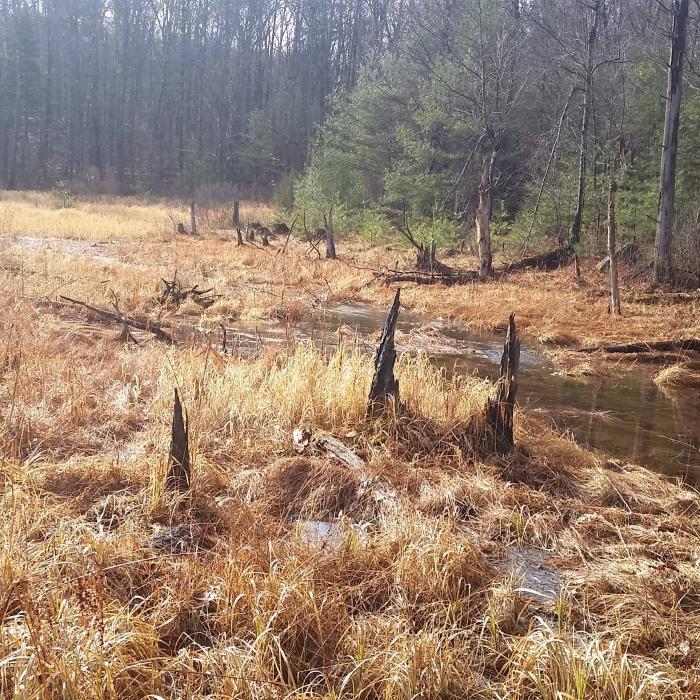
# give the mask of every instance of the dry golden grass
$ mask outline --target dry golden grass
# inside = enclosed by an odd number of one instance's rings
[[[303,240],[292,240],[285,255],[278,254],[284,243],[277,239],[269,250],[248,245],[239,250],[232,241],[236,234],[226,229],[229,214],[224,207],[200,211],[200,237],[177,236],[173,233],[175,221],[188,221],[187,212],[178,204],[165,202],[148,204],[130,198],[77,202],[73,209],[56,209],[52,194],[32,193],[0,193],[0,263],[12,275],[3,282],[17,283],[16,269],[23,268],[21,293],[45,295],[55,292],[96,300],[110,299],[114,290],[126,311],[150,312],[162,276],[171,278],[175,270],[186,282],[214,288],[223,297],[205,315],[213,324],[230,315],[254,322],[270,318],[296,320],[320,301],[355,301],[388,304],[394,290],[376,282],[372,270],[397,266],[410,268],[415,261],[411,251],[401,246],[372,246],[361,240],[339,240],[339,261],[318,260]],[[623,316],[612,318],[608,312],[607,278],[583,264],[583,280],[577,280],[569,268],[551,272],[526,271],[490,281],[452,287],[407,285],[402,294],[404,307],[448,319],[476,331],[502,331],[510,309],[516,311],[519,330],[535,342],[556,347],[697,337],[700,333],[698,302],[691,297],[686,303],[669,306],[635,302],[638,289],[622,287]],[[242,203],[242,219],[270,221],[275,217],[269,206],[257,203]],[[464,255],[452,255],[450,265],[473,270],[476,260]]]
[[[185,204],[167,201],[148,202],[134,198],[121,197],[99,198],[92,200],[78,200],[69,208],[60,208],[57,199],[53,194],[44,192],[14,192],[0,191],[0,235],[17,236],[52,237],[93,241],[159,241],[173,232],[179,222],[189,225],[189,210]],[[209,231],[227,227],[231,212],[225,207],[206,207],[198,210],[200,228]],[[242,221],[266,221],[273,215],[272,209],[264,203],[242,202],[240,213]]]
[[[307,698],[532,700],[695,698],[700,687],[700,558],[700,499],[694,491],[645,470],[586,450],[527,414],[517,414],[517,451],[505,460],[484,447],[483,406],[494,387],[473,377],[448,379],[421,357],[401,357],[397,371],[406,412],[368,421],[363,415],[373,364],[351,346],[329,355],[303,343],[259,352],[255,360],[222,354],[206,344],[127,343],[115,326],[102,325],[90,314],[59,303],[60,292],[108,307],[116,296],[122,311],[180,325],[215,326],[224,318],[295,320],[321,298],[386,300],[392,291],[370,285],[371,274],[345,264],[305,259],[303,243],[293,242],[286,256],[209,237],[193,240],[164,233],[167,244],[144,237],[76,248],[52,240],[50,251],[5,240],[0,250],[0,575],[0,694],[4,697],[45,698]],[[522,275],[523,291],[517,293],[515,280],[459,289],[404,290],[410,304],[435,310],[451,301],[455,317],[473,313],[474,325],[486,324],[487,301],[505,289],[499,310],[520,299],[522,322],[532,334],[575,332],[590,336],[594,314],[559,328],[569,304],[585,306],[585,293],[575,285],[538,321],[536,288],[556,278]],[[189,419],[193,465],[192,492],[176,498],[163,491],[174,386],[179,388]],[[301,424],[331,432],[357,451],[368,466],[355,473],[324,457],[294,454],[289,431]],[[175,269],[187,283],[213,287],[224,296],[206,311],[195,306],[164,310],[157,302],[161,276],[171,277]],[[377,264],[377,256],[397,253],[343,242],[339,246],[358,268]],[[155,548],[153,536],[180,525],[180,544],[172,551]],[[337,524],[328,542],[309,535],[309,520]],[[551,596],[539,594],[540,565],[557,581]],[[526,575],[508,569],[512,557],[533,558]],[[681,331],[678,318],[656,333]],[[651,316],[635,327],[652,328]]]
[[[490,386],[474,378],[447,380],[423,358],[402,358],[397,371],[409,416],[365,421],[364,408],[371,371],[371,359],[347,348],[327,358],[309,346],[252,360],[224,357],[215,352],[150,344],[136,349],[115,339],[115,330],[71,331],[51,312],[21,301],[3,307],[0,396],[3,496],[0,578],[0,686],[27,696],[140,697],[515,698],[687,698],[697,682],[700,567],[697,558],[700,501],[695,494],[638,467],[608,463],[524,415],[518,418],[518,453],[504,462],[485,455],[473,440]],[[194,469],[192,496],[171,500],[162,490],[173,387],[179,386],[189,415]],[[323,458],[291,456],[290,430],[302,423],[340,435],[367,460],[367,472],[353,473]],[[541,550],[561,572],[563,592],[544,602],[520,589],[533,588],[497,566],[505,552]],[[194,549],[169,555],[148,545],[153,532],[176,523],[190,524]],[[334,545],[313,544],[297,520],[342,521]],[[349,525],[352,520],[369,523],[364,535]]]
[[[700,387],[700,372],[694,370],[682,363],[678,363],[664,368],[660,370],[653,376],[652,380],[661,388],[668,387],[685,387],[696,388]]]

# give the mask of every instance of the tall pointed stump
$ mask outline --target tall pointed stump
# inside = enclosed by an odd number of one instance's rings
[[[371,385],[367,408],[368,415],[383,411],[388,397],[393,397],[398,404],[399,397],[399,384],[394,375],[394,367],[396,359],[396,353],[394,341],[395,328],[400,308],[400,288],[396,294],[383,328],[379,343],[374,356],[374,364],[375,370]]]
[[[170,465],[166,483],[167,491],[188,491],[190,484],[191,472],[188,429],[177,389],[175,389],[170,451],[169,458]]]
[[[507,334],[500,366],[500,372],[495,399],[491,400],[487,406],[487,422],[495,437],[495,449],[498,454],[504,455],[514,451],[514,412],[518,386],[517,382],[520,357],[520,341],[517,336],[515,322],[515,313],[510,313]]]

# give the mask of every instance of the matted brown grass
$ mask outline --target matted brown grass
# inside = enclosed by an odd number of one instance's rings
[[[504,461],[482,453],[477,431],[490,384],[474,378],[447,380],[423,358],[401,358],[398,374],[409,416],[365,421],[364,410],[372,360],[348,348],[327,358],[308,345],[254,360],[225,357],[212,350],[148,344],[137,349],[115,340],[110,329],[76,339],[53,313],[20,301],[3,307],[0,394],[3,508],[0,524],[4,545],[0,563],[0,684],[6,692],[46,698],[70,692],[74,697],[463,698],[687,698],[698,685],[699,552],[700,501],[695,493],[633,465],[606,461],[526,416],[518,416],[517,453]],[[179,387],[189,416],[194,470],[192,496],[171,500],[163,491],[173,385]],[[366,470],[354,473],[324,458],[293,455],[289,431],[301,423],[342,436],[368,462]],[[497,564],[510,551],[526,551],[541,550],[561,579],[561,591],[544,601]],[[188,546],[171,554],[151,547],[151,535],[176,522],[190,524]],[[333,545],[310,541],[298,521],[339,521]],[[366,522],[361,532],[351,522]]]
[[[349,346],[329,355],[302,343],[259,353],[254,360],[223,354],[205,344],[143,342],[134,347],[116,329],[59,302],[60,293],[108,307],[114,300],[129,315],[216,326],[221,319],[296,319],[320,299],[386,301],[392,291],[376,285],[367,269],[397,252],[340,241],[341,261],[310,260],[303,242],[292,242],[287,256],[249,246],[242,250],[212,230],[199,239],[141,236],[68,248],[62,238],[46,238],[49,249],[6,238],[0,252],[0,538],[0,694],[7,697],[212,698],[514,699],[639,699],[697,697],[700,686],[700,499],[694,491],[643,469],[584,449],[528,414],[517,414],[516,454],[498,459],[485,448],[482,410],[494,387],[474,377],[448,379],[421,357],[402,357],[397,368],[405,412],[367,421],[364,410],[372,369],[371,358]],[[591,341],[630,331],[673,335],[693,331],[690,316],[662,319],[653,309],[598,330],[605,300],[561,273],[530,273],[499,282],[449,289],[405,289],[403,295],[410,306],[492,328],[512,303],[529,334],[561,339],[563,332]],[[174,387],[179,389],[189,420],[193,466],[192,493],[173,497],[163,491]],[[355,450],[368,465],[355,473],[324,457],[294,453],[289,432],[300,424],[335,434]],[[188,283],[213,286],[223,297],[209,309],[162,310],[156,301],[162,276],[171,278],[175,268]],[[180,537],[172,548],[157,548],[153,536],[177,524]],[[539,565],[557,580],[554,592],[535,591]],[[515,556],[537,561],[522,575],[506,564]],[[313,535],[316,522],[333,523],[332,537],[321,541]]]

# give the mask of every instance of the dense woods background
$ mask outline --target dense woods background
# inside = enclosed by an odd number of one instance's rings
[[[358,2],[338,0],[251,0],[1,0],[0,9],[0,175],[4,188],[48,186],[59,177],[121,192],[165,191],[190,172],[215,181],[271,185],[287,172],[300,170],[306,161],[308,142],[324,112],[328,95],[336,89],[352,87],[365,58],[389,47],[399,34],[401,7],[374,0]]]
[[[112,193],[190,193],[207,188],[228,194],[233,186],[304,210],[313,223],[334,205],[336,228],[351,226],[372,237],[386,235],[388,223],[405,210],[413,217],[416,235],[441,240],[462,236],[487,209],[492,236],[506,236],[526,247],[542,236],[603,247],[611,181],[615,183],[619,238],[653,239],[659,214],[659,180],[671,39],[685,6],[687,16],[675,201],[675,253],[686,261],[697,255],[700,93],[697,84],[698,5],[684,0],[319,0],[0,0],[0,185],[6,189],[50,187],[60,179],[76,190]]]

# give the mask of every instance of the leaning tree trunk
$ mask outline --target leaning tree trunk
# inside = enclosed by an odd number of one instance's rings
[[[654,278],[657,283],[667,283],[672,281],[673,272],[672,259],[672,233],[675,192],[675,182],[678,136],[682,94],[683,62],[686,41],[688,14],[688,0],[673,0],[673,29],[672,33],[670,63],[668,69],[664,133],[660,171],[659,207],[655,243]]]
[[[185,491],[189,489],[191,476],[190,463],[188,425],[185,418],[177,389],[175,388],[173,416],[171,432],[171,442],[169,456],[170,465],[166,483],[167,490],[174,491]]]
[[[195,202],[191,200],[190,207],[190,231],[191,235],[197,235],[197,228],[196,217]]]
[[[616,242],[616,206],[617,184],[614,172],[611,170],[609,182],[608,203],[607,241],[610,272],[611,303],[610,306],[611,314],[616,315],[621,315],[618,279],[618,264]]]
[[[479,279],[484,282],[492,272],[492,257],[490,233],[490,223],[492,200],[492,172],[496,154],[495,149],[488,160],[484,157],[482,167],[479,190],[479,201],[476,216],[476,225],[479,262]]]
[[[589,128],[592,97],[593,73],[594,68],[593,64],[600,11],[600,0],[595,0],[593,7],[593,13],[592,24],[587,38],[586,49],[587,53],[586,58],[585,86],[583,96],[583,106],[579,150],[579,162],[577,204],[572,224],[570,236],[570,242],[573,247],[578,246],[580,239],[583,211],[585,203],[585,188],[587,165],[588,134]]]
[[[367,413],[369,415],[380,413],[385,407],[387,399],[391,396],[398,404],[399,398],[399,384],[394,375],[394,367],[396,359],[396,353],[394,341],[394,335],[400,307],[400,289],[398,289],[383,328],[379,343],[374,356],[374,365],[375,371],[373,376],[368,400]]]
[[[334,240],[333,223],[333,207],[331,206],[326,224],[326,258],[331,259],[336,259],[336,252]]]

